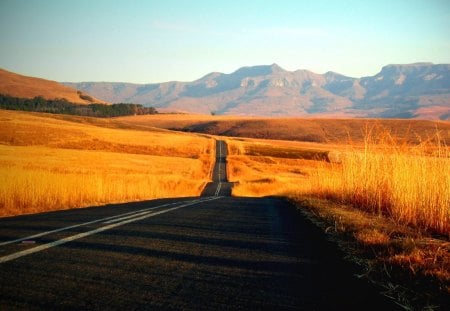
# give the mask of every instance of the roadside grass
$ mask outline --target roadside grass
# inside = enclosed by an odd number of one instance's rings
[[[0,110],[0,216],[5,216],[81,207],[92,205],[169,197],[195,196],[199,195],[204,184],[210,180],[210,169],[214,156],[214,140],[195,135],[148,129],[144,131],[110,128],[55,119],[44,114],[4,111]]]
[[[239,183],[233,190],[236,195],[301,195],[334,200],[335,202],[350,204],[365,211],[386,216],[397,222],[412,225],[431,232],[450,236],[450,149],[444,142],[434,138],[417,145],[403,144],[388,134],[374,136],[369,132],[364,145],[342,146],[339,151],[328,152],[318,149],[303,148],[300,142],[296,148],[270,145],[258,141],[229,139],[229,180]]]
[[[369,127],[363,144],[331,145],[326,159],[321,158],[327,145],[319,144],[315,147],[309,143],[255,140],[228,138],[228,174],[230,181],[235,182],[233,196],[286,196],[316,222],[320,223],[327,233],[340,236],[337,240],[344,241],[347,253],[366,270],[364,276],[381,284],[388,296],[393,296],[398,303],[414,311],[417,306],[430,309],[432,302],[441,303],[450,293],[450,148],[440,138],[439,133],[429,139],[420,139],[421,143],[411,144],[395,137],[386,132],[373,132]]]
[[[317,170],[326,170],[330,163],[326,161],[319,161],[315,159],[325,159],[328,152],[321,148],[324,146],[318,146],[314,149],[310,144],[298,143],[286,142],[286,147],[281,140],[276,142],[246,139],[237,139],[229,138],[227,141],[229,151],[228,162],[228,177],[230,181],[235,182],[233,189],[233,195],[240,196],[251,196],[286,195],[298,191],[299,185],[306,183],[311,175],[315,174]]]
[[[384,295],[390,298],[406,310],[444,310],[448,304],[448,298],[450,294],[450,242],[441,236],[434,236],[410,226],[400,224],[389,218],[369,213],[348,205],[340,204],[329,200],[306,197],[294,197],[290,199],[298,206],[298,210],[326,232],[329,239],[335,241],[346,254],[346,258],[359,266],[361,271],[358,277],[366,279],[378,285]]]
[[[356,207],[372,213],[386,216],[399,223],[407,224],[434,233],[450,236],[450,149],[441,140],[433,138],[419,145],[411,146],[399,142],[387,133],[375,137],[369,132],[362,149],[350,149],[341,156],[341,164],[333,163],[329,170],[317,170],[310,178],[310,184],[298,190],[299,195],[312,195],[319,198],[331,199],[341,203],[351,204]]]

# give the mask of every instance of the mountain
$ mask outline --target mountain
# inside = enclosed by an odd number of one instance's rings
[[[331,72],[317,74],[307,70],[288,71],[275,64],[268,66],[243,67],[232,73],[228,74],[213,72],[193,82],[171,82],[152,84],[142,84],[97,82],[63,83],[66,85],[84,91],[111,102],[131,102],[151,106],[163,110],[203,113],[270,116],[306,116],[310,115],[342,117],[420,118],[450,120],[450,64],[415,63],[403,65],[389,65],[382,68],[381,72],[372,77],[354,78]]]
[[[75,89],[57,82],[43,79],[25,76],[14,73],[1,69],[0,70],[0,94],[7,95],[14,97],[25,98],[33,98],[37,96],[41,96],[46,99],[57,99],[64,98],[69,102],[81,104],[100,103],[105,104],[105,102]]]

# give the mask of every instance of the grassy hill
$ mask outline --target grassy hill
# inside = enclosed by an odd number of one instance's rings
[[[92,103],[107,104],[107,102],[100,100],[82,92],[54,81],[53,81],[21,75],[0,69],[0,94],[21,98],[32,98],[40,96],[48,100],[65,98],[69,102],[80,104],[90,104]]]
[[[392,119],[329,119],[307,118],[277,118],[245,117],[170,114],[169,114],[154,116],[134,116],[117,118],[117,121],[130,125],[151,126],[176,130],[226,136],[279,140],[300,141],[316,143],[352,144],[363,143],[367,133],[378,134],[387,133],[398,141],[415,145],[439,134],[442,140],[450,145],[450,122],[442,121]]]
[[[109,124],[110,119],[100,119],[0,110],[0,216],[14,215],[111,203],[167,197],[194,196],[199,195],[204,185],[210,178],[210,168],[214,154],[213,140],[193,134],[175,133],[158,129],[119,129],[120,125]]]

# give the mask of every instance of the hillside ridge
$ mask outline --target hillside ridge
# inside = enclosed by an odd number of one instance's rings
[[[81,104],[90,104],[94,103],[101,104],[107,104],[107,102],[96,98],[88,94],[88,92],[71,87],[58,82],[39,78],[26,76],[11,72],[0,68],[0,94],[21,98],[32,98],[40,96],[48,100],[59,99],[63,98],[72,103]]]

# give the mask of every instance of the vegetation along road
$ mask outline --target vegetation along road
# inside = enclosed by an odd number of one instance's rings
[[[205,187],[202,198],[164,199],[4,218],[0,220],[0,310],[27,309],[185,309],[190,310],[209,309],[364,310],[393,310],[396,306],[362,280],[356,279],[354,269],[342,259],[342,255],[320,230],[300,215],[287,201],[277,198],[245,198],[231,197],[231,184],[227,182],[226,171],[227,147],[223,141],[218,141],[212,182]]]

